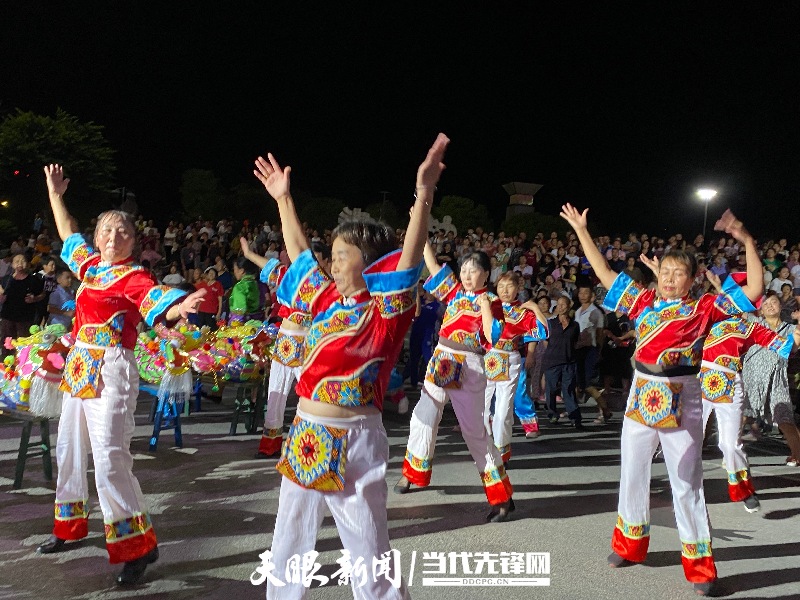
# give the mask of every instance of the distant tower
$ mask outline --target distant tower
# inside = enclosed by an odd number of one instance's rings
[[[506,220],[519,215],[533,213],[535,210],[533,203],[534,195],[544,186],[540,184],[520,182],[511,182],[502,186],[505,191],[509,194],[510,202],[506,212]]]

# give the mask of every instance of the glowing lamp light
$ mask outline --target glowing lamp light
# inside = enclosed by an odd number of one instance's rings
[[[20,174],[20,170],[14,170],[14,176],[18,176]]]
[[[4,207],[5,208],[9,206],[9,202],[8,200],[4,200],[0,202],[0,206]]]
[[[707,202],[713,199],[717,195],[718,191],[713,189],[707,188],[701,188],[703,189],[698,189],[696,193],[699,199]]]

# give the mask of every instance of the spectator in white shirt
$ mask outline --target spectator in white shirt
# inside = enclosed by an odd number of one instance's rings
[[[792,279],[790,277],[790,273],[789,268],[784,265],[777,270],[777,276],[775,276],[769,284],[768,289],[774,291],[779,295],[781,294],[781,289],[784,284],[788,284],[792,288],[794,287]]]

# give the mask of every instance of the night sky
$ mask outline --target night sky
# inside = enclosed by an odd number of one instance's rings
[[[789,3],[664,3],[664,9],[638,3],[529,3],[466,3],[447,9],[427,3],[318,3],[308,3],[230,2],[154,3],[108,2],[46,8],[40,3],[18,3],[0,16],[0,108],[53,114],[56,107],[103,125],[117,156],[119,182],[136,191],[143,211],[158,217],[170,203],[179,203],[180,174],[187,168],[213,169],[227,187],[251,180],[252,158],[268,149],[293,167],[293,185],[316,194],[339,197],[355,206],[380,200],[379,190],[390,191],[389,201],[408,206],[417,165],[439,130],[453,139],[439,193],[469,196],[501,215],[508,200],[500,185],[512,180],[544,183],[535,206],[551,214],[564,201],[592,208],[593,218],[620,232],[634,229],[663,234],[667,230],[696,234],[702,228],[703,206],[691,196],[698,184],[718,187],[721,196],[709,208],[710,221],[730,205],[759,237],[787,236],[800,241],[797,193],[800,186],[799,103],[800,11]]]

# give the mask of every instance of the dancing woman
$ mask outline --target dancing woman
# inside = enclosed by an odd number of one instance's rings
[[[255,458],[268,458],[280,454],[283,438],[283,427],[286,404],[292,384],[295,380],[299,381],[304,356],[305,340],[310,323],[310,315],[303,311],[295,309],[278,302],[278,316],[280,320],[280,327],[275,340],[269,374],[266,411],[264,427]],[[254,263],[261,269],[260,280],[269,286],[271,293],[276,294],[287,268],[274,258],[268,259],[259,255],[251,250],[245,239],[240,239],[244,257]],[[312,242],[312,249],[318,263],[325,272],[330,272],[330,251],[328,247],[318,242]]]
[[[488,432],[493,436],[495,446],[500,453],[505,467],[511,457],[511,440],[513,421],[515,396],[519,382],[522,363],[520,352],[523,343],[540,342],[548,338],[548,330],[545,318],[536,303],[530,301],[523,304],[517,300],[522,278],[515,272],[506,272],[499,277],[497,284],[497,292],[502,304],[505,324],[501,336],[484,358],[484,362],[487,381],[485,394],[484,415],[484,422]],[[492,419],[491,400],[495,396],[494,414]]]
[[[160,321],[175,321],[195,312],[206,291],[200,290],[188,296],[182,291],[158,284],[150,272],[132,261],[136,230],[131,215],[120,211],[108,211],[98,216],[93,247],[85,241],[62,199],[69,183],[59,165],[49,165],[45,170],[50,201],[59,235],[64,242],[61,256],[82,283],[77,293],[73,331],[76,340],[67,357],[62,387],[65,391],[56,451],[58,468],[54,530],[50,540],[38,548],[39,553],[52,553],[63,549],[66,541],[82,539],[88,535],[88,452],[92,451],[97,491],[105,524],[106,546],[111,563],[126,563],[116,582],[121,585],[134,584],[139,580],[148,565],[159,558],[156,538],[139,484],[132,472],[131,440],[138,394],[139,378],[133,351],[137,337],[136,325],[143,319],[150,327]]]
[[[704,340],[714,323],[754,309],[752,302],[759,298],[763,290],[760,261],[754,240],[729,210],[716,224],[715,229],[724,230],[745,246],[747,254],[747,282],[742,288],[732,284],[717,295],[707,294],[694,301],[689,295],[695,272],[694,258],[682,251],[670,251],[661,258],[657,288],[649,291],[625,274],[612,271],[594,244],[587,228],[587,208],[582,213],[567,203],[560,214],[573,227],[600,282],[609,290],[604,300],[605,308],[629,314],[636,324],[638,342],[635,353],[636,369],[623,423],[621,446],[621,477],[617,524],[612,537],[612,553],[608,559],[611,567],[620,567],[644,561],[649,544],[649,495],[652,455],[660,441],[672,488],[674,510],[682,546],[682,562],[685,575],[699,595],[714,595],[717,574],[712,554],[710,530],[703,491],[701,448],[703,436],[699,373]]]
[[[255,174],[278,205],[284,237],[291,264],[277,290],[280,303],[311,315],[303,367],[297,387],[300,401],[277,467],[283,476],[270,558],[278,574],[283,574],[291,556],[313,551],[326,506],[333,516],[343,545],[354,564],[361,559],[369,567],[389,552],[385,475],[388,458],[388,441],[380,416],[388,381],[416,307],[416,292],[434,189],[444,167],[442,161],[449,139],[440,133],[417,172],[416,199],[402,249],[398,252],[394,231],[385,225],[361,221],[342,222],[334,231],[330,275],[319,265],[307,242],[290,193],[290,167],[282,168],[272,156],[257,159]],[[354,598],[406,598],[398,571],[383,578],[370,578],[364,587],[353,586]],[[279,585],[268,581],[267,598],[304,598],[309,590],[298,580]]]
[[[494,522],[506,521],[513,507],[512,489],[499,452],[486,430],[483,414],[486,379],[483,353],[499,340],[503,329],[503,309],[500,299],[485,289],[490,269],[489,257],[479,250],[462,258],[459,283],[450,267],[439,265],[432,247],[428,242],[423,253],[430,276],[423,286],[446,306],[437,346],[429,363],[424,386],[411,418],[409,439],[403,466],[403,475],[394,488],[396,493],[408,493],[412,484],[422,487],[429,486],[437,434],[444,406],[450,398],[465,441],[478,469],[491,510],[487,518]]]

